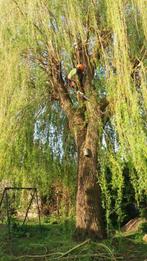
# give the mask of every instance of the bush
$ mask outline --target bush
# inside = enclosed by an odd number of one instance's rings
[[[142,209],[141,213],[141,217],[147,219],[147,208],[143,208],[145,209]]]
[[[140,225],[140,230],[141,232],[146,234],[147,232],[147,222],[143,223]]]

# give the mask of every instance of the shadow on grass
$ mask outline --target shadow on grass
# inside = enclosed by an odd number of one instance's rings
[[[14,256],[34,254],[37,255],[42,255],[53,250],[54,252],[59,251],[64,251],[70,247],[75,244],[72,240],[72,235],[75,229],[73,220],[66,220],[59,223],[55,222],[49,223],[45,223],[40,225],[32,223],[31,222],[26,225],[21,226],[18,222],[12,224],[10,238],[8,231],[8,226],[4,224],[0,224],[0,260],[15,260]]]

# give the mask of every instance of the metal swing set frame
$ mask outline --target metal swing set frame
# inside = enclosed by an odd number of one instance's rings
[[[38,218],[39,226],[41,226],[40,210],[39,205],[39,200],[37,190],[37,188],[31,187],[5,187],[3,191],[2,196],[0,202],[0,211],[1,211],[4,200],[6,200],[6,209],[7,221],[9,237],[11,236],[11,220],[12,218],[10,208],[11,210],[11,204],[9,198],[8,192],[11,191],[16,191],[23,190],[30,191],[31,198],[30,199],[27,207],[26,210],[23,222],[22,221],[22,226],[25,225],[28,215],[29,211],[34,200],[36,199],[37,209],[38,214]]]

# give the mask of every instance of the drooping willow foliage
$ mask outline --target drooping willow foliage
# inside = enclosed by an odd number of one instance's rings
[[[12,173],[20,179],[27,177],[28,169],[34,178],[45,175],[45,183],[49,178],[46,173],[52,168],[52,155],[55,151],[51,151],[53,146],[50,136],[51,130],[59,130],[55,133],[61,136],[61,140],[57,139],[57,147],[62,139],[63,146],[59,153],[64,155],[67,161],[66,155],[71,155],[71,162],[75,160],[73,151],[66,150],[68,131],[65,115],[62,115],[58,106],[52,99],[53,95],[53,86],[57,73],[52,66],[55,61],[64,62],[65,74],[81,60],[77,50],[79,42],[84,53],[88,50],[88,57],[89,67],[95,65],[95,73],[92,84],[97,91],[98,100],[105,95],[109,101],[109,120],[105,125],[101,124],[101,138],[99,146],[99,160],[101,168],[101,184],[107,218],[110,214],[112,203],[111,192],[115,194],[115,206],[117,214],[121,215],[120,207],[123,196],[124,182],[123,169],[127,164],[138,203],[144,194],[147,194],[147,68],[147,3],[143,0],[89,0],[85,1],[69,0],[60,1],[40,0],[0,0],[0,74],[1,78],[0,85],[0,162],[1,177],[5,173],[11,177]],[[34,130],[38,121],[39,127],[39,144],[36,143],[37,137]],[[111,173],[111,177],[108,181],[107,174],[108,167]],[[54,173],[53,168],[49,173]],[[69,148],[71,140],[69,137]]]

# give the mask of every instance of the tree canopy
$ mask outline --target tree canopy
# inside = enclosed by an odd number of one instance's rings
[[[106,98],[108,102],[108,106],[100,111],[105,115],[100,119],[98,131],[100,135],[99,142],[99,156],[98,160],[101,171],[100,181],[104,206],[109,211],[112,203],[111,190],[116,194],[116,207],[120,204],[123,197],[124,179],[123,171],[126,164],[129,170],[129,176],[135,192],[136,199],[138,203],[147,192],[147,69],[147,25],[146,1],[142,0],[89,0],[85,1],[55,0],[0,0],[0,55],[1,59],[0,66],[0,73],[1,77],[0,88],[0,164],[1,178],[15,176],[17,181],[29,178],[30,180],[45,176],[44,180],[49,180],[48,173],[54,178],[55,173],[63,161],[74,172],[76,155],[74,143],[70,134],[66,116],[81,111],[81,104],[76,100],[74,90],[69,90],[66,97],[68,101],[65,114],[62,107],[65,97],[62,92],[59,75],[65,80],[68,73],[80,62],[83,56],[88,66],[87,77],[91,87],[86,93],[89,104],[93,103],[91,92],[95,91],[97,95],[96,100],[99,105]],[[88,110],[84,121],[89,119]],[[108,167],[112,177],[108,177]],[[94,110],[92,114],[98,114]],[[35,130],[39,132],[38,137]],[[57,147],[53,149],[55,143]]]

